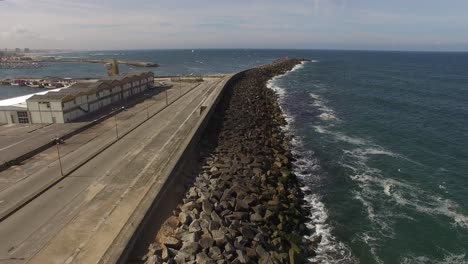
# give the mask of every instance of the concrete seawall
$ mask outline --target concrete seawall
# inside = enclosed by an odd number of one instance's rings
[[[304,223],[308,213],[304,208],[305,201],[298,181],[291,169],[291,162],[294,158],[290,146],[290,137],[283,132],[281,128],[286,122],[277,101],[277,94],[266,85],[271,78],[285,73],[304,60],[298,59],[283,59],[266,66],[259,67],[237,74],[226,87],[220,103],[215,112],[204,121],[207,125],[200,143],[193,147],[188,148],[179,167],[175,167],[173,182],[168,182],[167,189],[155,204],[153,215],[142,228],[141,235],[130,258],[125,258],[131,263],[302,263],[303,257],[313,253],[313,245],[305,238],[309,233]],[[193,137],[197,142],[201,137]]]
[[[158,186],[154,186],[153,191],[149,193],[139,205],[131,219],[120,233],[114,242],[112,246],[106,253],[99,263],[126,263],[132,258],[144,252],[151,241],[164,221],[171,213],[183,196],[185,190],[184,186],[185,178],[193,177],[199,166],[199,151],[198,144],[211,117],[217,108],[218,104],[230,83],[234,82],[244,72],[241,72],[233,75],[221,85],[219,90],[211,94],[200,106],[199,114],[201,115],[196,128],[191,131],[180,147],[178,152],[173,156],[164,169],[158,182]]]

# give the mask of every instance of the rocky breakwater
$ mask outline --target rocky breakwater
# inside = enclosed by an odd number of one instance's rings
[[[307,213],[301,206],[304,202],[299,183],[291,170],[292,155],[290,149],[290,139],[280,129],[285,123],[274,92],[266,87],[267,81],[273,77],[284,73],[300,63],[300,59],[285,59],[240,74],[228,87],[203,139],[201,150],[201,168],[191,187],[187,191],[184,200],[162,226],[143,260],[147,263],[301,263],[306,255],[313,254],[303,237],[308,232],[304,224]]]

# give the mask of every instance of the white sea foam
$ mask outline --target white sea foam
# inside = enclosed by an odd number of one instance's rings
[[[337,133],[332,133],[330,134],[334,135],[337,140],[346,142],[351,144],[358,145],[364,145],[366,144],[366,140],[363,139],[358,137],[354,137],[348,136],[344,134],[336,132]]]
[[[333,126],[328,126],[314,125],[313,127],[316,132],[322,134],[327,134],[333,137],[334,140],[340,141],[355,145],[365,145],[369,143],[364,139],[357,137],[352,137],[340,132],[336,132],[329,129]]]
[[[358,182],[361,189],[360,195],[355,198],[361,201],[368,211],[369,217],[372,221],[377,220],[376,215],[370,207],[370,203],[380,203],[391,202],[415,211],[435,216],[444,216],[452,219],[453,223],[458,226],[464,228],[468,228],[468,216],[462,213],[460,205],[450,200],[443,198],[436,194],[426,191],[419,186],[395,179],[382,176],[381,170],[369,167],[365,167],[366,164],[360,163],[363,167],[358,170],[361,172],[350,176],[353,181]],[[386,215],[382,215],[380,220],[390,220]],[[383,193],[385,197],[381,196]]]
[[[310,212],[309,221],[306,225],[311,231],[311,235],[305,238],[312,241],[320,240],[315,251],[316,255],[310,259],[311,262],[324,263],[357,263],[350,250],[346,245],[336,239],[332,234],[332,228],[328,222],[328,212],[325,206],[321,201],[321,197],[318,195],[311,192],[309,187],[304,187],[303,190],[306,194],[304,198],[308,203]],[[320,173],[320,167],[317,163],[316,159],[312,157],[310,151],[298,152],[299,157],[293,164],[294,171],[298,178],[304,182],[313,182],[314,173]],[[293,146],[298,147],[294,143]]]
[[[337,241],[335,237],[331,233],[331,227],[328,223],[328,214],[324,204],[320,201],[320,197],[316,195],[309,195],[304,198],[311,206],[311,212],[310,221],[307,226],[315,231],[312,235],[306,238],[313,241],[320,239],[320,242],[315,250],[316,256],[311,258],[310,261],[316,263],[358,263],[351,254],[351,250],[341,242]]]
[[[279,96],[280,98],[284,96],[286,93],[285,89],[281,87],[278,83],[278,80],[291,73],[292,72],[294,72],[304,68],[304,65],[308,62],[303,61],[292,68],[292,69],[281,75],[276,76],[271,79],[267,82],[267,88],[269,88],[276,92]]]
[[[415,264],[413,263],[421,264],[468,264],[468,262],[466,259],[466,253],[460,254],[455,254],[447,253],[444,258],[443,260],[435,260],[435,259],[424,256],[407,256],[403,257],[401,263],[404,264]]]
[[[319,116],[319,118],[325,121],[329,121],[338,120],[338,119],[335,114],[327,112],[325,113],[321,113]]]
[[[312,193],[309,186],[301,188],[306,194],[304,198],[308,203],[308,207],[310,210],[310,221],[306,223],[306,227],[309,228],[312,235],[305,238],[313,240],[320,239],[315,251],[316,255],[310,260],[319,263],[357,263],[348,247],[336,239],[332,234],[332,228],[328,223],[328,213],[320,197],[316,194]],[[312,151],[302,151],[303,142],[299,136],[295,136],[292,140],[293,152],[297,158],[293,163],[293,169],[296,176],[305,183],[311,183],[320,171],[320,166],[314,157]],[[282,76],[277,76],[267,82],[267,87],[273,90],[278,94],[281,106],[282,99],[286,96],[286,90],[277,83]],[[283,109],[282,110],[287,123],[282,129],[287,132],[294,133],[293,129],[295,120],[293,116]],[[303,63],[293,68],[290,72],[296,71],[302,69],[305,63]]]
[[[365,146],[358,146],[353,149],[344,151],[345,157],[341,162],[342,166],[350,170],[350,177],[354,182],[358,184],[358,189],[353,192],[354,198],[362,204],[366,211],[367,217],[373,224],[370,231],[364,237],[362,233],[360,238],[368,244],[373,255],[376,261],[379,262],[379,255],[376,249],[379,245],[378,240],[384,238],[392,238],[395,236],[394,225],[398,219],[406,219],[412,221],[416,220],[410,215],[407,214],[408,210],[415,212],[421,213],[435,217],[446,217],[452,220],[453,225],[464,229],[468,228],[468,216],[464,214],[461,206],[455,202],[442,197],[435,193],[427,191],[422,187],[416,184],[392,177],[392,175],[384,175],[382,171],[368,165],[369,159],[376,156],[384,156],[408,160],[404,157],[396,153],[387,150],[380,146],[373,145],[370,141]],[[393,208],[400,208],[405,207],[407,210],[396,210]]]
[[[392,182],[388,181],[387,180],[384,184],[384,192],[387,196],[391,196],[395,186]]]
[[[418,190],[414,188],[408,191],[414,192],[410,195],[406,192],[409,190],[403,190],[396,192],[392,193],[392,197],[396,203],[400,205],[405,207],[410,208],[418,212],[428,214],[434,216],[444,216],[452,219],[454,225],[460,227],[468,229],[468,216],[460,212],[462,208],[456,203],[448,199],[445,199],[437,195],[429,194],[425,194]]]
[[[368,147],[364,146],[365,147],[359,147],[352,150],[343,150],[344,153],[362,162],[366,161],[371,158],[377,156],[385,156],[397,158],[395,157],[401,157],[401,156],[397,154],[383,148],[384,147],[376,146],[372,146]],[[365,145],[367,141],[359,140],[359,145]],[[353,142],[358,142],[354,138]]]
[[[370,251],[376,263],[382,264],[385,262],[381,260],[377,251],[378,243],[378,241],[374,236],[367,232],[363,232],[365,233],[358,234],[357,237],[359,240],[364,241],[366,245],[370,248]]]
[[[370,208],[369,203],[385,203],[392,202],[399,205],[418,212],[434,216],[443,216],[452,219],[454,225],[464,228],[468,228],[468,216],[462,212],[462,207],[455,202],[440,196],[431,192],[426,191],[417,185],[405,182],[395,179],[382,176],[380,171],[374,168],[367,167],[361,170],[361,174],[356,174],[351,176],[352,180],[359,183],[361,188],[360,195],[357,199],[361,201],[366,208],[368,208],[369,218],[373,221],[390,221],[387,215],[381,215],[379,220]],[[383,193],[385,197],[381,196]]]
[[[321,126],[313,126],[314,130],[319,133],[321,134],[325,134],[328,133],[327,129],[325,127]]]
[[[393,157],[398,157],[399,155],[387,150],[386,150],[382,148],[370,147],[368,148],[360,149],[360,148],[353,151],[353,153],[357,154],[358,155],[365,155],[363,156],[370,155],[385,155]]]
[[[322,100],[320,96],[316,94],[310,93],[310,95],[313,99],[318,100]]]
[[[286,93],[286,90],[277,84],[278,76],[273,78],[267,82],[267,88],[271,89],[277,93],[280,98],[284,97]]]
[[[320,95],[312,93],[310,93],[310,96],[314,99],[313,106],[314,106],[321,112],[318,116],[321,120],[326,121],[339,121],[339,119],[334,111],[334,110],[327,106],[327,102]]]
[[[374,208],[372,204],[366,199],[363,198],[361,193],[357,192],[354,192],[354,198],[357,200],[361,201],[361,202],[364,206],[367,211],[367,214],[370,219],[370,220],[374,221],[376,217],[375,213],[374,212]]]
[[[352,192],[354,198],[362,204],[368,218],[372,223],[370,231],[358,235],[359,239],[367,243],[376,262],[380,262],[378,251],[380,239],[395,237],[394,225],[398,219],[406,219],[410,221],[415,221],[410,212],[421,213],[435,217],[446,217],[452,221],[453,225],[464,229],[468,228],[468,217],[460,205],[453,201],[442,197],[431,191],[426,191],[424,187],[384,173],[380,170],[369,165],[372,158],[384,156],[390,158],[401,159],[412,163],[418,164],[397,153],[393,152],[366,140],[334,131],[334,127],[328,126],[314,126],[315,131],[332,137],[337,140],[352,143],[347,149],[343,150],[343,157],[340,164],[349,171],[351,180],[357,184],[357,189]],[[395,210],[403,207],[407,210]],[[439,188],[444,191],[444,186]],[[444,260],[442,263],[449,263]]]
[[[306,62],[302,61],[304,62],[301,62],[301,63],[294,66],[290,71],[291,72],[297,71],[298,70],[303,69]]]

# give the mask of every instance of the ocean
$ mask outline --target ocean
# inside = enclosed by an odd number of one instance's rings
[[[468,263],[468,89],[468,53],[384,52],[362,51],[265,50],[159,50],[155,51],[100,51],[63,54],[69,56],[117,57],[125,59],[154,61],[162,66],[152,70],[158,75],[225,73],[232,72],[267,63],[281,57],[301,57],[313,60],[296,67],[284,75],[270,80],[268,86],[278,92],[281,105],[288,122],[285,131],[294,135],[295,172],[304,184],[311,215],[308,226],[316,232],[309,238],[319,242],[317,253],[311,260],[321,263]],[[96,77],[105,75],[103,65],[89,64],[66,65],[54,64],[41,69],[16,72],[0,70],[0,77],[31,76]],[[23,88],[0,87],[0,99],[13,95],[10,89]],[[140,69],[122,67],[123,72],[136,71]]]

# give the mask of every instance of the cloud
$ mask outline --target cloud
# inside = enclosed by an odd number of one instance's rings
[[[185,0],[170,1],[154,0],[14,0],[0,1],[0,30],[1,46],[21,46],[24,42],[37,48],[119,49],[124,48],[181,48],[193,46],[200,47],[281,47],[326,48],[330,47],[343,48],[361,45],[378,48],[392,46],[397,42],[403,45],[430,45],[440,39],[444,40],[443,45],[447,43],[463,43],[467,39],[458,32],[466,32],[468,28],[465,16],[456,13],[445,16],[422,11],[426,5],[418,9],[406,0],[396,0],[389,2],[366,0],[351,1],[343,0],[298,0],[287,2],[276,0],[252,0],[226,1],[204,0],[195,1]],[[466,8],[458,7],[457,10],[466,10],[468,4],[464,4]],[[432,3],[437,0],[427,0]],[[409,11],[405,9],[412,5]]]

